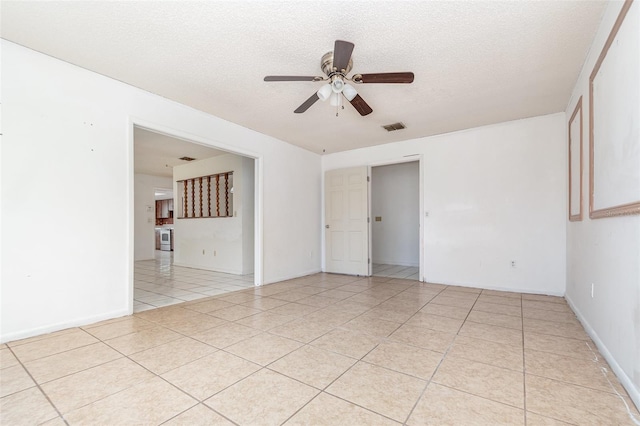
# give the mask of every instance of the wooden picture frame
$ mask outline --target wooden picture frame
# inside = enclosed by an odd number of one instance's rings
[[[581,221],[583,217],[583,134],[582,95],[578,101],[570,119],[568,123],[568,155],[569,207],[569,221]]]
[[[640,73],[637,54],[637,46],[638,16],[632,14],[634,19],[625,21],[629,11],[634,5],[634,0],[626,0],[589,78],[589,130],[590,134],[589,149],[590,160],[589,181],[589,215],[591,219],[640,214],[640,134],[638,77]]]

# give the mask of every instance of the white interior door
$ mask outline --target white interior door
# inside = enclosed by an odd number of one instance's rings
[[[325,173],[325,254],[326,272],[365,276],[369,275],[368,195],[368,169],[367,166],[329,171]]]

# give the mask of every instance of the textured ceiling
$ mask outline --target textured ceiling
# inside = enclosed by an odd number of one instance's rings
[[[179,159],[182,157],[189,157],[199,160],[216,156],[227,154],[227,152],[214,149],[201,145],[167,136],[136,127],[134,130],[134,172],[150,175],[169,177],[173,177],[173,166],[184,164],[187,162]]]
[[[595,1],[261,1],[157,2],[153,1],[15,2],[1,1],[1,33],[4,38],[310,150],[327,153],[448,132],[498,122],[563,111],[607,3]],[[292,111],[320,87],[320,82],[263,83],[264,75],[320,75],[320,56],[332,49],[335,38],[355,42],[353,73],[413,71],[416,79],[411,85],[359,85],[355,87],[375,112],[362,118],[348,103],[338,118],[334,107],[318,102],[302,115]],[[406,123],[406,130],[388,133],[380,126],[399,121]]]

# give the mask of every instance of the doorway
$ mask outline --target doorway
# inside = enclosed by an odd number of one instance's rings
[[[133,125],[133,205],[134,217],[132,233],[134,259],[131,290],[132,311],[139,311],[179,303],[246,288],[261,284],[261,254],[260,221],[261,190],[259,169],[260,159],[213,147],[204,141],[195,141],[153,129],[149,126]],[[206,178],[225,171],[228,181],[222,180],[222,206],[228,208],[221,213],[216,208],[216,179],[208,188]],[[185,211],[182,187],[178,188],[178,178],[190,181],[189,192],[197,197],[188,204],[197,206],[197,212],[191,207]],[[167,232],[171,234],[169,250],[156,249],[157,233]],[[229,244],[229,237],[231,229],[236,239]],[[202,208],[202,202],[211,204],[213,208]],[[156,205],[159,199],[164,200],[159,210]]]
[[[399,163],[371,167],[371,245],[372,275],[375,276],[419,280],[420,252],[420,173],[418,161]]]

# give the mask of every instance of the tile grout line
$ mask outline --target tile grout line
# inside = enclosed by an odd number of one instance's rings
[[[413,414],[416,408],[420,401],[424,396],[429,386],[433,382],[433,378],[434,378],[445,359],[449,351],[453,345],[455,341],[455,336],[449,344],[446,349],[436,367],[428,380],[419,396],[416,400],[404,421],[402,425],[407,425],[407,423]],[[467,318],[476,302],[479,295],[478,295],[472,306],[469,310],[469,312],[459,327],[455,335],[456,336],[458,335],[459,331],[465,323]],[[441,294],[450,286],[445,286],[437,295]],[[425,306],[430,303],[431,302],[426,302]]]
[[[20,365],[33,382],[35,386],[42,394],[65,424],[68,426],[69,424],[60,411],[40,385],[31,374],[23,363],[17,356],[9,346],[7,346]],[[23,391],[19,391],[9,395],[11,395]],[[45,420],[48,421],[53,420],[53,418]],[[31,389],[29,388],[23,389],[24,390]]]

